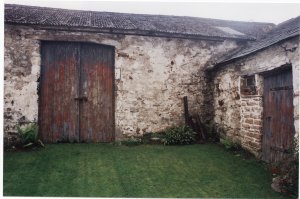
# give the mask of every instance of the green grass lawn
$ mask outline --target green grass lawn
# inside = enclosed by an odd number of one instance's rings
[[[235,197],[262,198],[285,198],[271,189],[271,175],[262,165],[252,158],[244,159],[240,156],[236,156],[217,145],[208,144],[202,145],[177,146],[143,145],[133,147],[117,146],[110,144],[55,144],[46,146],[46,148],[34,151],[4,152],[4,178],[3,189],[5,196],[60,196],[103,197],[208,197],[220,197],[231,198]]]

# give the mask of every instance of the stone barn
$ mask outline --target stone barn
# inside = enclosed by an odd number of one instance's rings
[[[299,53],[299,24],[290,22],[278,26],[268,23],[242,22],[190,17],[131,14],[71,10],[6,4],[5,8],[4,79],[4,136],[6,145],[12,144],[16,135],[16,126],[33,122],[38,123],[42,140],[47,143],[66,142],[110,142],[132,136],[140,136],[147,132],[155,132],[174,125],[179,125],[185,122],[182,97],[187,96],[189,101],[189,110],[191,115],[199,115],[204,122],[214,121],[225,135],[241,140],[244,147],[256,154],[260,154],[263,119],[261,115],[263,111],[263,83],[268,74],[277,74],[277,68],[287,71],[293,70],[293,85],[278,85],[276,89],[293,87],[294,116],[295,124],[298,122],[297,101],[299,93],[297,86],[298,82],[295,71],[300,69],[297,57]],[[257,118],[252,117],[251,113],[256,114]],[[285,80],[291,81],[289,75]]]
[[[224,57],[220,60],[213,67],[209,69],[212,77],[214,117],[215,122],[226,135],[240,141],[243,147],[249,150],[254,154],[261,157],[264,161],[275,161],[280,159],[288,153],[293,141],[294,137],[298,138],[299,128],[299,74],[300,70],[299,61],[300,57],[299,48],[300,17],[289,20],[280,24],[269,32],[264,38],[254,42],[238,52]]]

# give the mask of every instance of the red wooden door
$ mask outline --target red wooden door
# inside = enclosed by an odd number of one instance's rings
[[[40,88],[39,109],[39,117],[40,135],[43,141],[47,143],[64,142],[109,142],[114,140],[114,115],[113,96],[114,50],[112,47],[87,43],[65,42],[42,42],[42,62]]]
[[[294,135],[293,105],[293,97],[292,70],[287,70],[274,74],[265,77],[264,82],[264,120],[263,129],[262,152],[262,157],[264,161],[271,162],[275,162],[283,159],[289,153],[291,148]]]
[[[84,102],[79,104],[80,112],[80,131],[81,139],[88,142],[95,141],[93,142],[114,141],[114,127],[113,98],[113,62],[114,52],[111,47],[101,46],[94,44],[81,44],[81,61],[80,95],[88,99]]]

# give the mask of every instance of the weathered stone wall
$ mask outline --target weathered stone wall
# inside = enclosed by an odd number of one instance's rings
[[[241,118],[239,110],[240,108],[240,100],[238,75],[235,68],[229,67],[225,69],[218,71],[213,80],[214,88],[213,86],[214,92],[213,99],[214,117],[214,121],[217,127],[218,127],[219,133],[223,134],[224,132],[228,136],[239,139],[240,133],[240,122]]]
[[[296,37],[272,46],[262,51],[260,51],[223,66],[213,72],[214,100],[214,120],[218,127],[223,130],[227,136],[240,141],[243,147],[249,150],[254,154],[258,156],[261,153],[263,104],[262,100],[263,90],[263,77],[258,74],[265,71],[269,71],[287,64],[291,64],[293,72],[294,112],[294,123],[296,131],[296,137],[298,137],[299,131],[299,74],[300,70],[299,61],[299,37]],[[252,75],[255,74],[257,94],[251,95],[242,95],[240,91],[240,78],[245,75]]]
[[[40,72],[40,65],[39,42],[35,40],[35,41],[26,40],[21,30],[13,29],[5,33],[4,65],[5,66],[4,77],[4,129],[5,145],[15,140],[6,140],[9,138],[15,138],[16,130],[16,124],[23,124],[30,121],[33,122],[37,122],[38,112],[38,96],[37,91],[39,74]],[[8,137],[8,133],[13,136]]]
[[[41,59],[40,50],[41,40],[94,42],[94,43],[110,45],[115,47],[115,118],[117,139],[121,139],[125,136],[138,135],[152,131],[158,131],[172,125],[177,125],[184,122],[182,96],[188,96],[191,114],[210,115],[211,111],[206,104],[205,98],[208,92],[206,87],[207,79],[203,70],[207,63],[216,57],[236,48],[236,41],[210,41],[140,36],[81,32],[61,31],[50,29],[35,29],[31,27],[23,26],[5,25],[5,107],[4,114],[5,118],[4,125],[6,136],[15,132],[15,125],[22,121],[28,122],[37,121],[38,113],[38,97],[37,90]]]

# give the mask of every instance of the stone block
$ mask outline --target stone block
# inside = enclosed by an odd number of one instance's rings
[[[253,119],[245,119],[245,121],[244,122],[248,124],[253,124]]]

